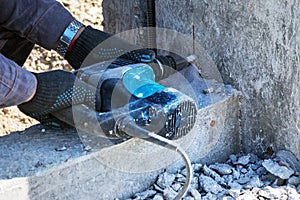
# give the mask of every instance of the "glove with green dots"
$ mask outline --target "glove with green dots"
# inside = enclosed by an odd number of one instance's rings
[[[71,49],[67,51],[65,58],[75,70],[83,66],[86,66],[104,61],[118,58],[123,58],[131,60],[138,62],[148,63],[152,62],[155,56],[154,51],[146,49],[140,49],[138,46],[131,44],[120,38],[101,31],[93,28],[91,26],[87,26],[77,39]]]
[[[42,124],[57,127],[61,127],[65,126],[65,123],[55,118],[55,117],[50,114],[77,104],[84,104],[96,110],[100,110],[101,105],[101,101],[100,92],[96,92],[97,88],[92,87],[85,83],[77,79],[73,73],[60,70],[53,71],[41,73],[35,73],[38,83],[36,92],[33,98],[28,102],[22,104],[18,106],[21,111],[27,115],[41,122]]]

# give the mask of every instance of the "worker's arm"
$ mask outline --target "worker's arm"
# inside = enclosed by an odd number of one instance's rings
[[[74,26],[71,24],[75,19],[62,5],[54,0],[2,0],[0,6],[0,26],[8,30],[16,33],[20,36],[47,49],[56,49],[76,70],[80,67],[87,56],[90,56],[90,60],[88,60],[87,64],[92,64],[106,60],[114,59],[123,55],[123,57],[139,62],[151,62],[154,56],[154,52],[147,50],[135,50],[140,48],[121,39],[99,30],[94,29],[89,26],[80,28],[76,31],[80,30],[83,33],[77,34],[67,30],[74,30]],[[60,43],[61,36],[71,37],[69,39],[74,39],[74,34],[78,39],[73,44],[73,48],[69,49],[67,45],[68,52],[62,54]],[[102,43],[108,39],[110,39],[107,43]]]
[[[10,31],[17,33],[21,37],[25,38],[49,50],[53,47],[64,31],[69,24],[74,18],[61,4],[54,0],[2,0],[0,4],[0,26]]]
[[[0,108],[16,105],[23,103],[32,97],[35,92],[37,83],[35,76],[31,73],[23,69],[14,62],[5,57],[0,53]]]
[[[53,118],[51,114],[58,111],[63,109],[73,107],[71,105],[84,104],[92,109],[97,111],[100,110],[101,104],[101,97],[100,92],[97,92],[97,88],[90,85],[76,78],[76,77],[73,73],[60,70],[51,71],[40,73],[33,73],[37,80],[37,88],[35,94],[31,100],[18,106],[21,111],[27,115],[32,117],[36,119],[42,123],[51,125]]]

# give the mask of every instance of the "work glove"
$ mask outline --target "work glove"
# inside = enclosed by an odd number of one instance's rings
[[[80,104],[84,104],[96,110],[100,110],[101,104],[100,92],[96,93],[97,88],[91,86],[77,79],[73,73],[60,70],[53,71],[41,73],[35,73],[36,78],[38,83],[36,92],[33,98],[28,102],[22,104],[18,106],[21,111],[27,115],[41,122],[42,124],[61,128],[65,126],[65,123],[55,118],[51,113],[54,113],[65,108],[71,107],[73,105]]]
[[[146,49],[140,49],[138,46],[131,44],[120,38],[99,30],[95,29],[88,25],[79,36],[74,43],[68,50],[66,54],[65,58],[74,69],[77,69],[83,66],[87,66],[104,61],[119,58],[123,58],[131,60],[138,63],[142,62],[144,63],[148,63],[152,62],[155,56],[154,51]],[[108,42],[106,41],[108,38]]]

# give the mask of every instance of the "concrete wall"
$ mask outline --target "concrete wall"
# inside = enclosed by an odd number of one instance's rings
[[[300,114],[300,84],[299,47],[300,37],[299,30],[300,20],[298,16],[300,12],[300,0],[275,1],[269,0],[244,0],[240,1],[194,0],[175,1],[171,0],[156,0],[157,8],[157,26],[179,31],[192,37],[193,27],[196,41],[202,44],[217,65],[221,73],[224,82],[232,84],[243,94],[241,120],[242,132],[242,142],[244,150],[264,155],[268,147],[275,150],[284,149],[290,150],[300,159],[300,133],[298,128],[300,124],[299,120]],[[132,1],[104,0],[104,17],[106,22],[105,31],[118,32],[140,26],[143,15],[137,8],[145,9],[145,2],[136,0]],[[139,13],[138,17],[134,17],[134,13]]]

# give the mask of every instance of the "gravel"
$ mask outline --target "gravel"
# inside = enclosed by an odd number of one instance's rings
[[[216,199],[229,200],[237,199],[238,200],[245,200],[252,199],[256,200],[271,199],[279,199],[300,200],[300,172],[294,169],[299,163],[293,154],[279,151],[277,154],[265,159],[261,159],[257,156],[252,154],[241,155],[243,154],[231,155],[225,163],[216,163],[209,165],[198,163],[192,165],[194,173],[191,186],[187,194],[183,199],[186,200],[212,200]],[[164,172],[158,176],[156,183],[147,190],[143,192],[135,194],[131,199],[155,199],[159,200],[166,199],[173,199],[183,186],[185,179],[185,174],[186,170],[184,168],[173,174]],[[281,159],[279,155],[287,155]],[[292,161],[288,165],[286,160]]]

